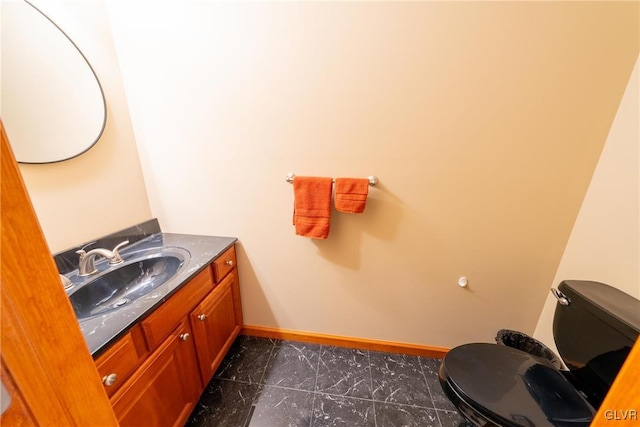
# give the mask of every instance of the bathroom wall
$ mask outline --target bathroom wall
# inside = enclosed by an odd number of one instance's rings
[[[564,279],[594,280],[609,284],[640,300],[640,71],[637,61],[620,105],[589,187],[554,279],[550,285],[555,287]],[[555,350],[552,328],[556,300],[549,294],[536,328],[534,336]]]
[[[613,2],[162,2],[152,6],[110,1],[107,5],[152,209],[166,231],[238,236],[241,285],[246,324],[438,346],[451,346],[470,341],[491,341],[500,327],[533,333],[638,53],[638,3]],[[292,224],[293,187],[283,180],[288,171],[299,175],[380,177],[380,184],[371,190],[367,208],[362,216],[333,213],[329,238],[325,242],[295,236]],[[457,279],[464,275],[470,279],[467,289],[458,288]]]
[[[95,146],[84,154],[74,159],[55,164],[41,165],[20,165],[21,171],[51,251],[56,252],[77,244],[149,219],[151,212],[131,123],[128,107],[104,3],[100,2],[74,2],[62,0],[34,0],[33,4],[51,17],[69,36],[78,46],[91,63],[102,85],[107,105],[107,119],[104,133]]]
[[[608,132],[637,53],[637,4],[352,3],[172,4],[155,8],[99,2],[36,2],[66,30],[93,64],[107,96],[108,118],[105,134],[93,149],[77,159],[53,165],[20,166],[52,252],[158,215],[165,230],[239,236],[246,323],[301,330],[445,346],[473,340],[490,341],[498,328],[509,327],[532,333],[549,287],[560,279],[580,222],[573,224],[605,139],[608,152],[613,132]],[[331,235],[327,241],[314,241],[295,236],[291,224],[292,186],[283,181],[288,171],[303,175],[352,176],[379,175],[382,184],[373,189],[364,215],[333,214]],[[585,229],[597,230],[601,225],[629,224],[630,236],[637,235],[637,224],[618,213],[594,212]],[[470,286],[464,290],[455,285],[459,275],[469,276]],[[574,231],[561,265],[557,268],[572,227]],[[143,165],[153,212],[149,206],[140,161]],[[608,168],[632,157],[622,154]],[[112,28],[122,69],[115,55]]]

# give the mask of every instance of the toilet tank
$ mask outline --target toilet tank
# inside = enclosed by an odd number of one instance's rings
[[[600,405],[640,333],[640,301],[617,289],[602,283],[590,281],[566,280],[558,285],[558,290],[567,297],[568,305],[557,303],[554,316],[553,327],[554,340],[561,357],[570,371],[566,376],[585,396],[596,410]]]

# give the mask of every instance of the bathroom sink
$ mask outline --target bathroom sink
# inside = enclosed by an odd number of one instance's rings
[[[69,295],[73,308],[78,319],[82,319],[103,314],[129,305],[136,300],[152,291],[168,281],[180,271],[189,255],[188,251],[175,249],[169,250],[149,250],[126,256],[124,264],[112,267],[97,276]]]

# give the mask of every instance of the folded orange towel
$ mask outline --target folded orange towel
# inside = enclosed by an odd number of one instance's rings
[[[369,180],[365,178],[336,178],[335,183],[335,197],[334,203],[337,211],[349,213],[362,213],[365,209],[369,185]]]
[[[296,234],[301,236],[320,239],[325,239],[328,237],[330,221],[332,184],[332,178],[316,177],[306,177],[296,176],[293,181],[294,193],[294,210],[293,223],[295,226]]]

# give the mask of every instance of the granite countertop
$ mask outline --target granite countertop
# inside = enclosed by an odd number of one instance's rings
[[[189,253],[179,271],[171,278],[157,288],[124,306],[97,316],[81,319],[77,319],[91,353],[95,357],[135,324],[148,315],[171,296],[171,295],[235,243],[238,239],[231,237],[222,237],[180,234],[157,232],[121,249],[120,253],[125,262],[130,259],[139,251],[164,248],[183,248],[178,250],[186,254],[185,249]],[[103,259],[95,263],[100,273],[86,278],[77,277],[77,270],[70,272],[63,272],[76,284],[73,288],[67,291],[68,296],[79,290],[87,282],[92,280],[103,271],[115,267],[109,267],[107,261]]]

